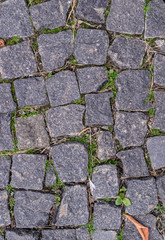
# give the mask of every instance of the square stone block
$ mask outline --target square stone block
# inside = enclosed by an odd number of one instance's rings
[[[155,58],[154,59],[154,83],[160,86],[165,87],[165,79],[164,75],[165,69],[165,57],[164,55],[156,54]]]
[[[13,100],[12,94],[11,91],[11,84],[6,83],[2,83],[1,85],[0,83],[0,113],[10,113],[15,111],[16,107],[16,105],[14,101]]]
[[[59,240],[65,239],[68,240],[77,240],[76,234],[76,230],[74,229],[57,229],[53,230],[44,230],[42,231],[42,235],[41,240],[54,240],[52,239]]]
[[[156,181],[158,192],[158,196],[159,196],[161,201],[162,201],[164,207],[165,209],[165,175],[160,175],[162,176],[158,176],[156,179]]]
[[[165,103],[164,105],[165,101],[165,92],[161,91],[154,91],[155,103],[155,114],[152,124],[152,128],[154,129],[158,129],[164,131],[165,131]]]
[[[11,224],[10,217],[10,215],[8,207],[8,196],[6,191],[0,191],[0,216],[1,214],[0,221],[0,227],[2,226],[6,226],[10,224]]]
[[[21,230],[15,229],[17,230],[7,230],[6,233],[6,240],[38,240],[39,236],[39,232],[28,230]]]
[[[116,232],[112,231],[97,230],[95,230],[94,234],[92,239],[95,240],[101,240],[99,239],[104,240],[116,240]]]
[[[7,156],[4,156],[0,155],[0,188],[4,188],[7,187],[7,186],[9,182],[10,167],[11,163],[11,158]]]
[[[0,127],[1,125],[0,132],[0,151],[4,151],[11,150],[14,148],[10,126],[11,116],[10,114],[0,114]]]

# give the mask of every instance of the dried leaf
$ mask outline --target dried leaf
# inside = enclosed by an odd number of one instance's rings
[[[84,132],[90,129],[89,127],[87,128],[82,130],[78,135],[80,135]]]
[[[136,227],[142,237],[143,240],[149,240],[149,232],[148,228],[144,226],[137,221],[132,217],[126,214],[123,215],[128,218]]]
[[[0,47],[4,47],[5,45],[3,40],[1,38],[0,40]]]

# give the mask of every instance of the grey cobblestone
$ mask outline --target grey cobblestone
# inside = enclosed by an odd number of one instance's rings
[[[9,114],[0,114],[0,127],[1,125],[0,132],[0,151],[11,150],[15,147],[14,146],[11,133],[10,126],[11,115]]]
[[[83,239],[87,240],[91,240],[90,239],[89,233],[86,227],[82,227],[77,229],[76,230],[76,236],[78,240],[85,240]]]
[[[6,233],[6,240],[38,240],[39,236],[39,232],[30,231],[26,230],[14,230],[16,231],[7,230]]]
[[[56,177],[54,169],[51,168],[53,167],[49,167],[46,173],[45,184],[47,187],[50,186],[55,185],[56,181]]]
[[[165,40],[157,40],[155,41],[157,49],[163,52],[164,54],[165,52]]]
[[[0,156],[0,188],[4,188],[7,187],[7,186],[9,182],[10,167],[11,163],[11,158],[7,156]]]
[[[11,84],[5,83],[1,84],[0,85],[0,113],[10,113],[15,111],[16,107],[16,105],[13,100],[11,92]]]
[[[157,187],[158,191],[158,196],[159,196],[161,201],[162,201],[164,207],[165,209],[165,175],[160,175],[162,176],[158,176],[156,180]]]
[[[159,54],[158,53],[154,59],[154,83],[160,86],[165,86],[164,71],[165,73],[165,56]]]
[[[92,239],[95,240],[101,240],[99,239],[104,240],[108,240],[106,239],[111,240],[116,240],[116,232],[112,231],[97,230],[94,232],[94,234]]]
[[[9,211],[8,209],[8,205],[7,200],[8,202],[8,196],[6,191],[0,191],[0,215],[1,213],[0,222],[0,227],[2,226],[6,226],[10,224],[11,224]]]
[[[165,107],[164,103],[165,99],[165,93],[160,91],[154,91],[155,103],[155,114],[152,124],[152,128],[157,129],[161,129],[159,130],[165,131]]]
[[[75,232],[75,229],[59,229],[57,230],[43,230],[42,232],[42,236],[41,240],[52,240],[54,239],[59,240],[64,239],[73,240],[77,240]]]

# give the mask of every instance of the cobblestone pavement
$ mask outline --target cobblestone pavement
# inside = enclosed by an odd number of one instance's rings
[[[124,0],[26,0],[0,0],[0,137],[0,240],[122,240],[138,240],[142,239],[135,226],[123,216],[124,211],[149,229],[149,240],[165,240],[165,0],[140,0],[136,1]]]

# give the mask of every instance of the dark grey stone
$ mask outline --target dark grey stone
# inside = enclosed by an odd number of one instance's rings
[[[11,92],[11,84],[6,83],[2,83],[1,85],[0,83],[0,113],[7,113],[14,112],[16,108],[16,105],[13,100]]]
[[[73,51],[73,34],[71,30],[67,30],[69,31],[64,31],[54,34],[43,34],[39,36],[37,40],[39,47],[39,52],[41,56],[41,60],[45,71],[46,70],[47,71],[63,67],[63,64],[64,66],[66,60],[72,55]]]
[[[7,187],[7,186],[9,182],[10,167],[11,163],[11,158],[7,156],[1,156],[0,154],[0,188],[4,188]]]
[[[8,196],[6,191],[0,191],[0,215],[1,213],[0,222],[0,226],[6,226],[10,224],[11,224],[9,211],[8,208]]]
[[[10,125],[11,115],[9,114],[0,114],[0,151],[11,150],[14,148],[14,144],[13,144],[11,132]]]
[[[165,69],[165,56],[159,54],[158,53],[154,59],[154,83],[160,86],[164,86],[165,88],[165,79],[164,75]]]
[[[88,223],[89,214],[88,209],[87,189],[86,188],[85,186],[75,185],[77,186],[65,187],[65,192],[64,192],[60,207],[56,219],[57,220],[55,224],[57,226],[67,226],[74,225],[74,226],[86,224]]]
[[[77,230],[74,229],[57,229],[53,230],[43,230],[42,232],[42,236],[41,240],[54,240],[52,239],[59,240],[65,239],[68,240],[77,240],[75,231]]]
[[[156,185],[154,177],[149,179],[145,179],[145,180],[140,179],[132,180],[127,180],[126,183],[127,186],[126,197],[130,199],[131,203],[131,206],[126,207],[126,213],[127,213],[134,216],[139,215],[143,215],[150,212],[151,211],[156,207],[158,203]]]
[[[48,134],[45,128],[45,126],[44,117],[41,114],[35,115],[29,117],[25,117],[21,118],[22,117],[16,118],[15,122],[16,134],[18,142],[18,148],[21,149],[39,148],[43,148],[49,145],[49,139]]]
[[[135,219],[140,223],[146,227],[148,227],[149,231],[149,239],[152,240],[162,240],[162,238],[158,231],[156,227],[156,223],[157,221],[156,217],[150,214],[145,215],[147,216],[135,216]],[[124,227],[123,236],[123,240],[132,240],[132,239],[136,240],[140,240],[141,238],[141,236],[137,229],[133,223],[127,219],[126,218],[126,222]]]
[[[87,180],[88,170],[88,152],[84,145],[79,143],[68,143],[66,144],[62,143],[51,148],[51,154],[54,161],[55,168],[59,177],[62,182],[79,182]]]
[[[78,63],[83,64],[90,64],[101,65],[106,63],[106,58],[108,50],[109,42],[109,40],[107,32],[102,30],[90,29],[82,29],[78,30],[75,40],[75,56]]]
[[[156,180],[157,188],[158,192],[158,196],[159,196],[161,201],[162,201],[164,207],[165,209],[165,175],[160,175],[162,176],[158,176]]]
[[[72,0],[64,0],[60,1],[52,0],[51,1],[40,4],[39,4],[32,6],[29,8],[31,17],[35,28],[38,30],[40,30],[44,28],[50,28],[48,29],[57,28],[61,26],[65,26],[66,25],[67,11],[68,11],[70,6],[71,6]]]
[[[24,76],[37,72],[37,68],[34,55],[30,47],[30,45],[28,41],[26,41],[12,46],[8,46],[6,47],[0,48],[0,70],[1,78],[6,79],[18,78],[19,77]]]
[[[150,6],[149,11],[146,16],[145,27],[145,32],[144,37],[147,38],[153,38],[157,37],[164,38],[165,36],[165,30],[164,32],[165,26],[165,16],[164,11],[165,13],[165,5],[163,0],[153,0],[148,4],[149,8]]]
[[[37,192],[25,191],[16,191],[14,196],[15,200],[14,214],[16,222],[16,226],[19,228],[27,228],[40,227],[44,227],[48,224],[49,214],[50,211],[53,205],[55,198],[55,196],[51,194]]]
[[[120,152],[116,156],[122,160],[123,168],[123,177],[136,177],[145,176],[149,176],[149,174],[146,162],[144,157],[144,153],[142,149],[140,148],[135,148],[137,149],[128,150]]]
[[[55,138],[55,137],[67,135],[74,136],[78,134],[84,127],[82,123],[83,115],[85,108],[85,106],[72,104],[72,105],[65,106],[53,108],[48,110],[46,113],[48,127],[50,135],[50,136]]]
[[[97,155],[100,160],[103,160],[108,159],[116,154],[116,153],[113,140],[112,135],[110,132],[106,131],[100,131],[97,135],[97,140],[98,144]]]
[[[94,234],[92,239],[95,240],[116,240],[116,232],[112,231],[97,230],[94,232]]]
[[[93,92],[96,92],[100,90],[104,82],[105,82],[108,80],[106,74],[106,70],[108,70],[104,67],[88,67],[84,68],[78,68],[77,71],[78,78],[80,89],[81,94]]]
[[[151,81],[150,72],[145,70],[128,70],[122,72],[117,76],[116,81],[116,85],[118,89],[118,91],[116,97],[116,108],[119,110],[140,110],[140,111],[144,110],[148,110],[152,108],[152,104],[147,102],[145,105],[146,100],[149,95],[149,88]]]
[[[15,188],[20,188],[36,190],[42,190],[45,171],[45,165],[47,157],[46,155],[30,154],[18,154],[13,156],[12,171],[11,185]]]
[[[152,124],[152,128],[157,129],[161,129],[159,130],[165,131],[165,103],[164,105],[165,99],[165,93],[161,91],[154,91],[155,101],[155,114]]]
[[[98,199],[112,198],[116,198],[117,195],[119,191],[119,181],[117,171],[117,169],[115,165],[101,165],[103,166],[98,166],[94,168],[94,171],[92,175],[92,181],[95,186],[94,195],[95,198]]]
[[[74,73],[70,71],[63,71],[56,74],[46,81],[46,85],[50,102],[50,103],[52,107],[66,104],[77,100],[81,98],[79,91],[78,86],[76,79],[75,73]]]
[[[45,181],[45,184],[48,188],[48,186],[52,186],[56,184],[56,177],[54,169],[51,167],[50,167],[47,169]]]
[[[91,1],[85,0],[80,0],[76,9],[76,17],[80,18],[81,19],[98,23],[104,23],[105,19],[105,9],[107,8],[108,4],[108,0],[89,0]]]
[[[145,53],[146,47],[146,43],[140,40],[135,39],[131,38],[127,38],[119,36],[120,37],[115,38],[115,39],[109,49],[109,51],[108,53],[113,63],[120,68],[126,68],[131,69],[131,68],[135,69],[140,67],[142,63]]]
[[[85,123],[87,126],[96,125],[112,125],[113,123],[113,118],[110,103],[110,99],[113,95],[112,93],[106,92],[108,93],[90,94],[85,96],[86,106]]]
[[[157,137],[148,138],[147,141],[147,147],[150,158],[151,164],[153,169],[158,169],[164,167],[165,167],[165,136],[155,136]]]
[[[18,80],[14,81],[14,85],[17,99],[19,107],[23,108],[21,107],[32,105],[30,106],[39,105],[45,105],[49,103],[48,100],[46,93],[45,81],[44,80],[42,77],[37,77],[35,78],[30,78]]]
[[[155,43],[156,43],[156,47],[158,50],[163,52],[164,54],[165,52],[165,40],[156,40]]]
[[[39,236],[39,232],[37,232],[26,230],[16,230],[12,231],[10,230],[6,230],[6,240],[38,240]]]
[[[76,236],[77,238],[75,239],[80,240],[90,240],[89,232],[88,231],[86,227],[81,227],[77,229],[76,230]]]
[[[109,204],[101,203],[96,203],[94,207],[94,214],[93,212],[94,217],[93,222],[94,220],[94,227],[98,229],[107,229],[116,230],[120,229],[121,223],[121,208],[119,207],[113,206]]]
[[[27,10],[25,1],[19,0],[8,0],[1,4],[0,9],[0,20],[1,24],[0,33],[0,38],[9,38],[15,36],[25,37],[29,37],[33,35],[34,34],[33,27],[31,23],[29,15]]]
[[[117,32],[131,34],[142,34],[144,29],[144,11],[143,9],[145,5],[145,0],[142,0],[131,2],[131,5],[129,0],[122,0],[124,1],[118,0],[112,0],[111,5],[110,12],[107,18],[106,26],[107,30],[114,31],[112,32]]]
[[[139,113],[133,112],[117,112],[116,115],[116,120],[114,130],[116,139],[118,139],[123,148],[130,146],[140,146],[143,144],[145,135],[146,135],[147,129],[147,116],[143,113],[137,112]]]

